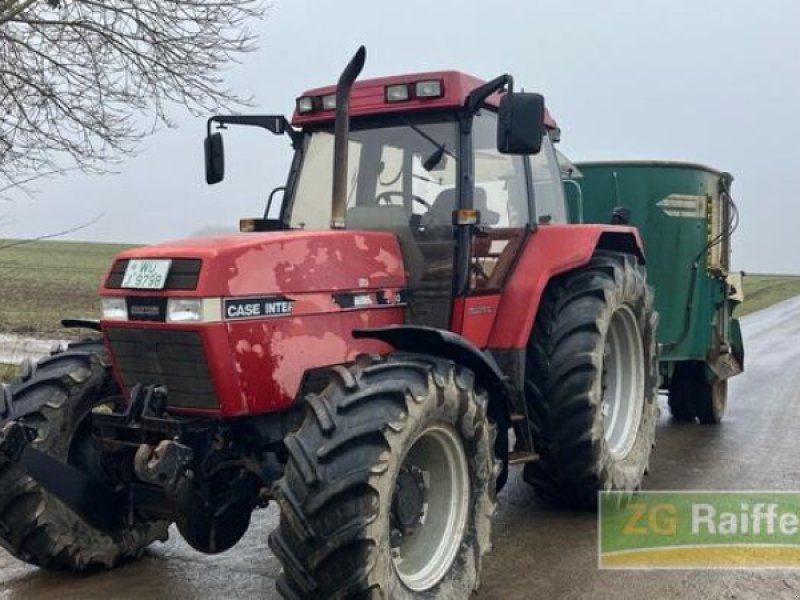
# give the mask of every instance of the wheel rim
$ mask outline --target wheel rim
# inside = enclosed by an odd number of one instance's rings
[[[392,556],[395,570],[404,585],[414,591],[429,590],[439,583],[448,571],[459,549],[465,532],[469,508],[470,487],[467,460],[461,441],[453,429],[445,426],[432,426],[418,436],[405,457],[400,470],[406,473],[413,472],[412,478],[420,481],[421,501],[420,512],[412,527],[400,527],[395,517],[398,497],[401,493],[399,479],[393,495],[392,542]]]
[[[603,391],[601,408],[603,417],[604,435],[610,454],[616,458],[623,458],[629,454],[635,443],[643,408],[644,394],[644,351],[639,327],[631,308],[622,305],[612,316],[606,336],[602,382]]]

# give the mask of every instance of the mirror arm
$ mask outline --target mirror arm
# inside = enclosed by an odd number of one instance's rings
[[[279,186],[272,190],[268,198],[263,218],[268,220],[269,214],[275,193],[282,192],[285,194],[287,187],[285,186]]]
[[[504,74],[474,89],[469,95],[465,103],[466,112],[470,115],[474,114],[481,106],[486,99],[493,94],[500,91],[507,86],[507,93],[513,93],[513,77],[508,74]]]
[[[294,129],[289,122],[284,116],[242,115],[217,115],[209,118],[207,122],[207,135],[211,135],[212,123],[216,123],[219,128],[223,128],[229,124],[261,127],[277,135],[287,134],[291,140],[293,148],[296,149],[302,140],[302,135],[300,131]]]

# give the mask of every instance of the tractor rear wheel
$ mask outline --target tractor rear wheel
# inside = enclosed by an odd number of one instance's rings
[[[631,255],[613,252],[598,252],[587,265],[561,277],[547,287],[528,348],[526,372],[526,396],[529,416],[539,460],[525,466],[524,477],[543,498],[558,504],[583,508],[596,506],[598,490],[633,490],[639,487],[647,469],[654,440],[658,413],[656,331],[657,322],[652,293],[646,284],[644,270]]]
[[[487,419],[487,399],[485,393],[476,389],[472,372],[446,361],[419,354],[396,353],[384,359],[359,358],[353,367],[334,367],[330,384],[321,394],[307,396],[309,410],[301,427],[285,439],[289,459],[283,479],[273,488],[281,510],[280,526],[270,537],[270,545],[284,567],[277,586],[283,597],[300,599],[368,597],[397,599],[418,597],[463,598],[477,588],[482,556],[489,550],[496,478],[501,466],[492,453],[495,429]]]
[[[53,567],[80,570],[99,565],[110,568],[123,559],[138,557],[151,542],[167,539],[167,523],[145,522],[111,533],[101,532],[87,523],[45,490],[15,464],[0,461],[0,545],[17,558],[40,567]],[[91,412],[121,400],[119,390],[111,374],[105,349],[101,341],[85,341],[73,344],[36,363],[28,362],[23,365],[21,378],[7,386],[13,406],[20,412],[35,406],[42,406],[24,417],[25,425],[36,429],[38,434],[32,446],[60,460],[81,468],[91,452],[91,431],[89,417]]]

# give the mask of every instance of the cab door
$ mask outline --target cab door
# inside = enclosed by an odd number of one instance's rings
[[[495,318],[503,286],[514,265],[517,256],[530,230],[532,207],[526,173],[525,156],[502,154],[497,149],[497,116],[492,112],[483,109],[474,119],[472,134],[474,165],[474,182],[473,207],[479,212],[479,223],[474,229],[471,247],[468,293],[455,301],[452,329],[467,338],[479,347],[486,347]]]

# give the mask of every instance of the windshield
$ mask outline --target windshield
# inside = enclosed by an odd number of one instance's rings
[[[381,208],[380,219],[385,229],[393,220],[422,229],[436,225],[450,225],[455,195],[457,130],[455,121],[408,120],[401,118],[374,122],[353,122],[348,145],[347,203],[346,222],[348,228],[370,228],[376,208]],[[301,168],[285,219],[290,228],[325,229],[330,228],[334,138],[332,130],[318,130],[305,135]],[[437,199],[443,207],[446,199],[446,210],[437,210]]]

